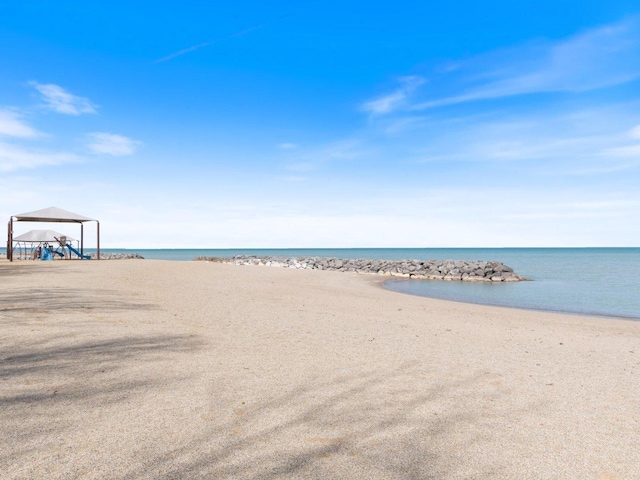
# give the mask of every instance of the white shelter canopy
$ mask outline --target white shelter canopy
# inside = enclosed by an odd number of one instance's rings
[[[80,248],[81,256],[84,252],[84,222],[90,222],[95,221],[97,226],[96,234],[97,244],[97,259],[100,260],[100,224],[98,220],[52,206],[44,209],[10,216],[8,226],[7,253],[9,260],[13,260],[12,250],[14,241],[25,241],[13,237],[13,223],[22,221],[33,222],[42,222],[47,223],[51,222],[62,223],[75,223],[80,224],[81,233],[80,238]],[[44,240],[47,241],[55,241],[53,240]]]
[[[32,230],[19,236],[13,237],[13,241],[20,242],[27,242],[36,243],[47,242],[54,243],[64,235],[68,241],[78,241],[78,240],[62,233],[56,231],[50,230]]]
[[[40,210],[14,215],[17,221],[49,222],[74,222],[81,223],[89,221],[96,221],[96,220],[65,210],[55,207],[50,207]]]

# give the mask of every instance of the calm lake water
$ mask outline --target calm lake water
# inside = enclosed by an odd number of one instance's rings
[[[640,319],[640,248],[590,248],[586,249],[508,249],[487,251],[490,257],[513,267],[516,272],[534,281],[528,282],[490,284],[480,283],[405,280],[391,280],[384,285],[388,288],[400,292],[437,298],[472,303],[593,315],[622,317]],[[478,259],[489,260],[488,256],[482,255]]]
[[[640,319],[640,248],[522,248],[476,249],[458,249],[148,249],[127,250],[121,249],[104,249],[110,252],[137,252],[146,258],[179,261],[193,260],[197,256],[229,257],[240,254],[249,255],[275,255],[291,257],[312,256],[348,258],[395,259],[438,259],[500,261],[513,268],[517,273],[533,280],[528,282],[491,284],[400,279],[390,280],[384,284],[388,289],[404,293],[456,301],[531,309]]]

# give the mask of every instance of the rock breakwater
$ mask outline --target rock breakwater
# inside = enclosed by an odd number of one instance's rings
[[[302,269],[312,269],[362,273],[421,279],[453,281],[484,282],[517,282],[527,279],[515,273],[512,268],[496,261],[425,260],[384,260],[362,259],[348,259],[313,257],[283,257],[271,256],[261,257],[240,255],[229,258],[205,257],[199,257],[195,260],[212,261],[240,265],[250,265],[267,266]]]
[[[139,254],[135,253],[117,253],[101,252],[100,257],[101,260],[109,260],[132,259],[144,259],[144,257]],[[91,259],[96,259],[97,257],[95,253],[90,253]]]

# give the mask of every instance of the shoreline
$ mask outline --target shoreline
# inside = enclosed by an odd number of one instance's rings
[[[559,315],[572,317],[598,319],[609,321],[611,320],[631,322],[633,324],[640,324],[640,318],[598,314],[580,313],[568,311],[539,309],[520,307],[505,305],[499,305],[484,303],[477,303],[469,301],[455,300],[424,295],[415,294],[387,288],[384,284],[388,282],[397,280],[399,279],[380,278],[376,275],[364,274],[357,274],[366,278],[371,283],[384,291],[396,294],[410,297],[421,298],[454,304],[509,310],[517,312],[523,312]]]
[[[330,274],[345,273],[375,286],[384,292],[416,299],[422,299],[454,305],[492,309],[535,314],[536,313],[569,317],[577,319],[590,319],[610,321],[610,320],[623,321],[640,326],[640,318],[610,315],[599,313],[588,313],[523,307],[507,305],[501,305],[435,297],[394,290],[386,287],[384,283],[400,280],[414,280],[409,278],[399,277],[390,277],[386,275],[365,272],[315,271],[309,271],[313,273],[322,272]],[[148,259],[132,257],[128,258],[113,258],[99,261],[105,263],[127,263],[132,262],[183,264],[198,263],[228,265],[232,267],[251,267],[256,265],[238,265],[227,262],[216,262],[193,259],[192,261],[181,261],[166,259]],[[42,264],[47,265],[84,264],[88,262],[77,259],[48,262],[25,260],[16,261],[12,263],[4,258],[0,258],[0,266],[19,266],[37,267]],[[442,281],[436,280],[419,278],[415,280],[428,281]],[[128,262],[112,262],[108,260],[125,260]],[[295,272],[300,270],[290,269]],[[284,267],[284,271],[290,270]],[[93,263],[98,261],[93,259]]]
[[[361,276],[373,277],[374,282],[380,286],[383,290],[412,297],[425,298],[448,302],[487,307],[509,309],[531,312],[535,312],[594,318],[600,318],[604,320],[621,320],[635,322],[640,322],[640,317],[609,314],[603,313],[576,312],[570,310],[535,308],[531,308],[520,306],[495,304],[436,297],[397,290],[386,287],[384,283],[400,280],[416,280],[435,281],[439,282],[444,280],[416,277],[418,278],[409,278],[401,276],[392,276],[366,272],[347,272],[350,273],[356,273]],[[222,262],[215,260],[210,260],[203,258],[194,258],[190,260],[156,259],[144,259],[134,252],[131,253],[135,256],[128,257],[115,255],[111,258],[107,257],[100,261],[119,260],[144,260],[150,262],[161,262],[184,263],[197,262],[210,263],[221,263],[236,266],[256,266],[258,265],[240,264],[232,264],[232,258],[222,258]],[[24,260],[20,260],[13,263],[19,264],[22,262],[27,262],[24,264],[38,263],[38,261]],[[10,263],[0,255],[0,263],[5,262]],[[335,273],[344,273],[346,272],[332,271]]]
[[[519,306],[494,304],[490,303],[484,303],[469,301],[435,297],[436,296],[423,295],[392,289],[384,286],[385,283],[399,280],[397,279],[380,279],[380,286],[385,290],[395,293],[414,297],[425,298],[447,302],[458,303],[469,305],[473,305],[496,308],[509,309],[521,311],[547,313],[554,314],[594,318],[600,318],[604,320],[619,320],[635,322],[640,322],[640,317],[614,315],[610,315],[602,313],[595,313],[577,312],[566,310],[560,310],[537,308],[530,308]]]
[[[562,315],[592,318],[606,320],[627,321],[640,323],[640,317],[622,316],[609,315],[600,313],[593,313],[575,312],[563,310],[557,310],[537,308],[529,308],[516,306],[485,303],[449,299],[394,290],[384,286],[385,283],[396,280],[397,279],[380,279],[380,287],[385,290],[398,294],[447,302],[463,304],[473,306],[477,306],[528,312],[535,312]]]
[[[487,278],[481,279],[462,278],[461,273],[458,278],[450,278],[445,274],[436,277],[405,271],[399,271],[395,273],[387,272],[383,273],[358,269],[363,259],[353,259],[351,264],[352,268],[348,273],[356,273],[360,275],[370,275],[381,277],[381,285],[387,290],[414,296],[469,304],[503,308],[511,308],[521,310],[593,317],[600,318],[622,320],[640,321],[640,316],[609,314],[601,312],[589,312],[575,311],[559,308],[527,307],[523,306],[458,299],[443,298],[393,289],[385,286],[387,282],[410,280],[441,282],[445,281],[455,283],[459,282],[510,283],[530,280],[515,273],[501,262],[480,262],[484,264],[498,265],[511,273],[507,273],[513,277],[496,282]],[[307,266],[307,259],[275,257],[235,256],[230,258],[210,257],[198,257],[193,260],[198,261],[228,264],[238,266],[288,268],[317,270],[317,266],[314,261]],[[404,259],[393,262],[379,262],[394,265],[394,269],[401,264],[412,264],[423,263],[417,260]],[[321,270],[345,273],[346,269],[327,268],[325,261],[325,266],[318,269]],[[439,264],[454,263],[449,260],[436,261],[430,260],[424,263]],[[326,258],[326,262],[340,261],[340,266],[349,260]],[[479,262],[460,261],[455,263],[470,264]]]

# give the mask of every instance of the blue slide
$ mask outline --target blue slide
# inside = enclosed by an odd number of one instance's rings
[[[77,250],[69,244],[67,244],[66,247],[72,252],[82,259],[91,259],[90,255],[83,255]]]
[[[41,260],[44,261],[52,261],[53,259],[52,251],[48,248],[47,247],[43,247],[42,249]]]

